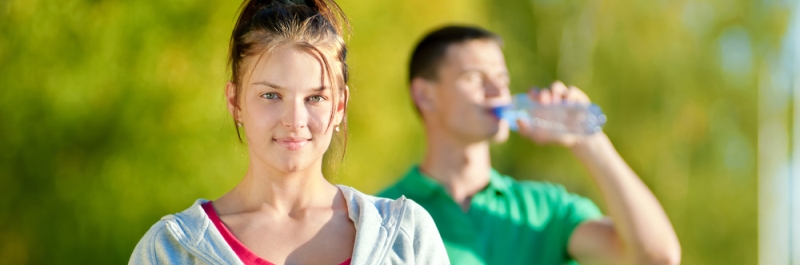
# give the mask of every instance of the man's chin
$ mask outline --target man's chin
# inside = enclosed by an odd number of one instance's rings
[[[493,143],[497,143],[498,144],[503,143],[507,141],[509,137],[509,128],[508,124],[504,121],[500,121],[497,132],[495,132],[490,141]]]

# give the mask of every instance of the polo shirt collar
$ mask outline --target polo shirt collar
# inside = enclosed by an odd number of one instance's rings
[[[414,165],[400,182],[403,188],[410,198],[427,198],[435,193],[435,192],[440,191],[444,192],[442,185],[432,178],[423,173],[418,165]]]
[[[437,192],[442,192],[446,194],[444,187],[436,180],[422,172],[419,165],[414,165],[401,181],[405,191],[412,197],[427,198]],[[480,193],[487,192],[493,192],[499,194],[505,194],[509,193],[509,187],[502,175],[492,168],[490,172],[490,181],[486,188],[478,192]]]
[[[493,168],[492,168],[490,172],[490,181],[487,190],[491,189],[500,194],[506,195],[506,194],[510,193],[510,188],[508,183],[505,177],[498,172]]]

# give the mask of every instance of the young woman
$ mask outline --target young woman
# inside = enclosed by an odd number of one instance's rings
[[[337,5],[331,0],[281,1],[249,0],[244,3],[231,38],[229,66],[233,73],[225,89],[228,108],[236,124],[237,132],[243,131],[248,147],[250,167],[242,180],[235,188],[213,202],[199,199],[188,210],[164,217],[149,230],[137,245],[130,260],[130,264],[185,264],[190,263],[233,264],[449,264],[442,241],[430,216],[421,206],[407,199],[391,200],[369,196],[348,187],[332,185],[322,176],[323,156],[328,149],[334,135],[344,143],[346,127],[346,109],[349,96],[347,81],[346,48],[341,36],[346,19]]]

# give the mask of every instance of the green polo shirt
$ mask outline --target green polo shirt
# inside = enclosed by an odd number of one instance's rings
[[[414,166],[399,182],[377,195],[382,197],[397,198],[404,195],[423,206],[432,216],[442,237],[452,264],[464,265],[477,264],[529,264],[574,264],[567,252],[568,241],[574,229],[584,221],[601,217],[601,213],[595,204],[589,199],[567,192],[562,186],[545,182],[525,181],[517,181],[492,169],[488,186],[473,196],[469,210],[465,213],[438,182],[422,173],[418,166]]]

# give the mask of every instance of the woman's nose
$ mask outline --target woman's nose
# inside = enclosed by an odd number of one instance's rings
[[[288,129],[292,131],[296,131],[305,128],[307,124],[308,113],[304,101],[296,102],[298,101],[290,101],[292,102],[287,102],[282,119],[282,125]]]

